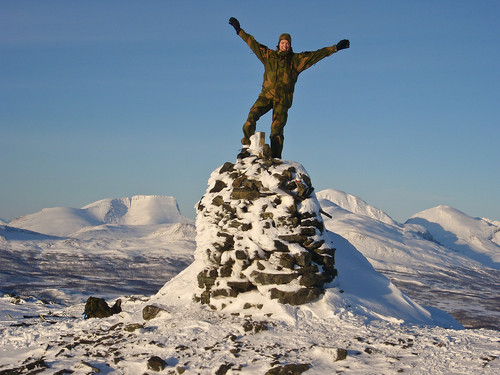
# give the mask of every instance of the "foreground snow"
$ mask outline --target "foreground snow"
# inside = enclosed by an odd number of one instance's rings
[[[52,374],[63,370],[79,373],[109,373],[140,374],[148,371],[147,364],[151,357],[158,356],[168,363],[163,373],[214,374],[264,374],[271,368],[289,364],[306,364],[311,367],[306,374],[348,373],[353,374],[394,374],[400,372],[418,374],[497,374],[500,370],[500,339],[497,331],[483,330],[456,330],[420,325],[407,325],[393,321],[369,319],[350,310],[347,306],[333,311],[321,310],[329,304],[325,300],[316,306],[276,308],[270,317],[249,309],[240,315],[213,311],[198,304],[174,302],[154,320],[144,321],[141,313],[143,306],[153,303],[145,298],[125,298],[122,306],[125,311],[106,319],[81,320],[82,304],[63,309],[56,305],[44,305],[37,301],[22,301],[14,306],[8,297],[0,298],[0,371],[39,366],[44,374]]]

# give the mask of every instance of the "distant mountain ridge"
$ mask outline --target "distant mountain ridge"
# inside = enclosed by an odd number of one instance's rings
[[[360,198],[335,189],[328,189],[316,193],[324,209],[333,206],[337,206],[335,218],[343,215],[339,215],[338,207],[356,216],[358,221],[360,215],[383,223],[401,228],[402,232],[411,232],[418,233],[425,239],[431,239],[437,243],[459,252],[490,267],[500,269],[500,224],[494,220],[479,218],[473,218],[454,208],[444,205],[422,211],[414,215],[403,224],[396,222],[383,211],[368,204]],[[468,248],[480,256],[476,256],[470,251],[466,251]]]
[[[340,207],[355,214],[367,216],[369,217],[391,225],[397,225],[397,223],[388,215],[383,211],[375,207],[368,204],[362,199],[356,196],[334,189],[328,189],[318,192],[317,195],[318,199],[325,202],[329,201],[334,203]]]
[[[497,295],[500,288],[500,223],[489,219],[473,218],[460,211],[447,206],[439,206],[416,214],[404,224],[393,222],[386,217],[383,212],[367,204],[363,200],[345,193],[331,189],[316,193],[323,210],[333,217],[324,219],[327,229],[344,237],[362,253],[378,271],[386,275],[400,288],[422,304],[437,307],[450,312],[466,326],[500,328],[500,315]]]
[[[458,210],[448,206],[442,205],[418,213],[407,220],[406,224],[418,224],[425,227],[437,242],[449,248],[462,253],[493,268],[500,269],[500,227],[491,220],[487,219],[473,218]],[[490,263],[485,257],[491,259]]]
[[[146,195],[137,195],[132,197],[110,199],[104,199],[87,205],[80,209],[64,207],[47,208],[35,213],[12,220],[8,225],[10,226],[50,235],[61,236],[68,236],[86,227],[92,227],[106,224],[129,225],[157,225],[191,221],[181,215],[176,199],[170,196]]]
[[[109,224],[138,225],[154,225],[178,222],[184,221],[175,198],[170,196],[148,195],[137,195],[132,197],[113,199],[107,199],[101,200],[83,207],[82,209],[85,210],[98,220],[104,223]]]

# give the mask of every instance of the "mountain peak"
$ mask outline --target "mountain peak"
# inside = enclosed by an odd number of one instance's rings
[[[323,206],[326,202],[324,201],[329,201],[346,210],[355,214],[367,216],[373,219],[392,225],[398,225],[391,217],[381,210],[368,204],[362,199],[356,196],[334,189],[326,189],[317,193],[317,197]]]
[[[107,224],[132,225],[155,225],[189,221],[181,215],[176,199],[170,196],[149,195],[137,195],[132,197],[103,199],[85,206],[81,209],[64,207],[46,208],[36,213],[21,217],[10,222],[9,225],[15,227],[55,236],[68,236],[86,227]]]
[[[460,252],[484,264],[496,269],[500,269],[500,247],[498,234],[499,228],[492,221],[471,217],[459,210],[445,205],[440,205],[435,207],[419,212],[407,220],[406,224],[419,224],[426,228],[433,238],[441,244]]]
[[[146,225],[162,224],[183,221],[176,199],[170,196],[148,195],[136,195],[131,197],[110,199],[104,199],[83,207],[82,210],[85,210],[97,220],[107,224]]]

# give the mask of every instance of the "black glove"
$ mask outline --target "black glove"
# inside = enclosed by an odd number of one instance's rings
[[[239,21],[236,18],[232,17],[229,19],[229,23],[235,30],[237,35],[238,35],[241,29]]]
[[[349,40],[345,39],[339,41],[336,46],[338,51],[344,49],[348,48],[350,47],[350,43]]]

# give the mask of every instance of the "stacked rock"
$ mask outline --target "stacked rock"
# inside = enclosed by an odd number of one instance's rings
[[[335,248],[323,236],[325,230],[319,204],[315,196],[310,178],[301,164],[271,158],[269,145],[243,150],[235,163],[228,162],[212,173],[206,193],[197,205],[197,246],[196,255],[206,266],[198,275],[199,290],[195,292],[195,300],[219,310],[240,294],[254,291],[285,304],[297,305],[309,302],[319,297],[328,283],[334,279],[337,273],[334,264]]]

